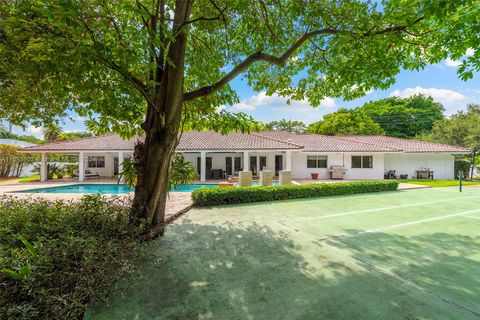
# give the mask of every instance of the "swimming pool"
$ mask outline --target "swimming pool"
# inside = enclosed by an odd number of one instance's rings
[[[104,194],[123,194],[134,191],[134,189],[129,189],[126,185],[120,184],[73,184],[75,185],[62,186],[43,188],[28,190],[16,191],[16,193],[42,193],[65,194],[95,194],[99,193]],[[215,184],[187,184],[185,185],[181,185],[176,188],[171,190],[173,192],[190,192],[197,189],[204,187],[210,188],[218,186]]]
[[[65,194],[98,194],[96,193],[105,194],[123,194],[134,191],[134,189],[129,189],[126,185],[120,184],[74,184],[72,185],[62,186],[42,188],[18,191],[14,193],[42,193]],[[202,188],[215,188],[219,186],[216,184],[185,184],[176,187],[176,189],[172,188],[171,192],[190,192]],[[259,186],[259,181],[252,181],[252,186]],[[278,181],[273,181],[273,185],[278,185]]]

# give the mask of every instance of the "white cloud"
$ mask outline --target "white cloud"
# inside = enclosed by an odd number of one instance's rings
[[[333,108],[336,106],[336,103],[334,99],[329,97],[325,97],[321,102],[320,105],[324,107]]]
[[[301,101],[292,100],[289,106],[286,98],[282,97],[277,94],[273,94],[272,96],[268,96],[265,91],[260,92],[260,93],[242,101],[232,106],[233,111],[239,112],[243,112],[254,111],[258,108],[268,108],[285,111],[302,112],[309,110],[314,110],[310,104],[307,100],[299,100]],[[320,105],[324,107],[332,108],[336,106],[335,99],[327,97],[323,99]]]
[[[414,88],[407,88],[403,90],[396,90],[390,93],[390,97],[395,96],[405,98],[412,96],[416,94],[422,94],[427,96],[431,96],[435,100],[441,103],[447,107],[454,105],[457,103],[462,102],[466,99],[466,96],[456,91],[451,90],[447,89],[431,88],[424,88],[418,86]]]
[[[450,67],[455,67],[455,68],[461,65],[462,63],[462,61],[460,60],[453,60],[449,58],[448,57],[445,61],[445,65],[449,66]]]
[[[452,67],[456,68],[460,66],[462,64],[463,60],[462,59],[454,60],[450,59],[452,58],[447,58],[445,61],[445,65],[449,67]],[[469,57],[474,55],[475,51],[476,50],[472,48],[468,48],[466,51],[464,58],[465,57]]]
[[[41,127],[40,127],[31,126],[27,127],[26,131],[33,134],[37,134],[42,132],[43,128]]]

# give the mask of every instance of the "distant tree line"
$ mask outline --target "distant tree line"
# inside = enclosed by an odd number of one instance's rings
[[[466,111],[460,111],[449,117],[444,116],[444,107],[432,98],[420,94],[407,98],[392,97],[366,103],[360,107],[351,109],[341,108],[335,112],[325,115],[322,120],[313,123],[307,126],[302,121],[286,120],[273,121],[265,124],[265,130],[313,133],[328,135],[383,135],[411,139],[415,138],[421,140],[473,148],[480,145],[480,104],[469,104]]]
[[[414,138],[419,135],[430,132],[436,122],[444,119],[444,107],[432,98],[421,95],[417,95],[407,98],[392,97],[375,101],[368,102],[359,108],[351,109],[340,109],[336,112],[326,115],[323,120],[311,124],[307,129],[308,132],[332,135],[385,135],[394,137],[409,138]]]
[[[52,125],[48,127],[43,128],[42,132],[43,134],[43,139],[36,137],[32,135],[21,135],[10,132],[4,125],[0,124],[0,139],[11,139],[28,142],[36,144],[40,144],[58,141],[71,140],[75,140],[87,137],[93,136],[93,134],[89,132],[64,132],[63,128],[58,125]]]

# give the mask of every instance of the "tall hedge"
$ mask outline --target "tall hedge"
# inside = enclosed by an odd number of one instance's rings
[[[209,206],[227,204],[232,204],[254,202],[319,197],[376,192],[383,192],[396,190],[398,186],[398,182],[394,180],[381,180],[377,181],[365,181],[353,182],[331,183],[298,185],[255,187],[214,188],[202,188],[192,192],[192,197],[194,206]]]

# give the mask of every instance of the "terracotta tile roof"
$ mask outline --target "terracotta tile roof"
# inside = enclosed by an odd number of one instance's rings
[[[469,153],[470,149],[440,144],[382,136],[330,136],[314,134],[300,134],[281,131],[275,131],[252,133],[248,134],[236,133],[225,135],[210,131],[191,131],[182,134],[177,150],[182,151],[217,150],[300,150],[306,152],[395,152],[418,153],[446,152],[451,153]],[[133,150],[135,142],[143,138],[135,137],[126,141],[115,135],[106,135],[71,141],[64,141],[22,148],[21,150],[27,152],[38,152],[42,151],[55,152],[96,151],[100,150],[111,151],[129,151]]]
[[[224,135],[210,131],[191,131],[182,134],[177,150],[183,151],[192,150],[279,150],[302,149],[304,146],[272,138],[263,136],[253,133],[249,134],[235,133]],[[22,151],[29,152],[33,152],[46,151],[50,152],[59,151],[93,151],[99,150],[114,151],[133,150],[135,142],[144,138],[136,137],[128,140],[124,140],[117,135],[107,135],[103,136],[93,137],[70,141],[62,141],[46,144],[23,148]]]
[[[282,140],[263,136],[256,133],[247,134],[239,133],[233,133],[226,135],[222,135],[218,133],[210,131],[190,131],[182,134],[177,150],[275,150],[298,149],[302,149],[304,146]]]
[[[387,145],[378,145],[356,141],[340,139],[336,136],[330,136],[315,134],[299,134],[287,132],[278,132],[270,131],[268,132],[261,132],[258,134],[262,135],[293,142],[293,143],[300,144],[305,146],[302,151],[307,152],[401,152],[401,150],[390,147]]]
[[[128,140],[123,140],[119,135],[111,134],[113,135],[108,135],[86,138],[75,140],[60,141],[51,143],[22,148],[21,151],[83,151],[104,150],[108,151],[111,150],[124,151],[133,150],[136,141],[143,138],[135,137]]]
[[[340,139],[351,141],[374,144],[375,145],[383,145],[391,147],[397,149],[401,150],[406,153],[427,153],[444,152],[457,153],[455,152],[464,153],[469,153],[472,151],[467,148],[442,144],[427,142],[416,140],[412,140],[392,137],[384,136],[341,136]]]

